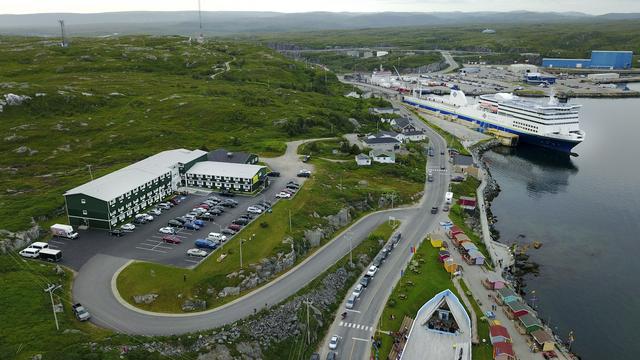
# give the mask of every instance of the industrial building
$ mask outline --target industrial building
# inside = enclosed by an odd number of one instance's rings
[[[543,58],[542,62],[542,66],[546,68],[566,68],[589,69],[631,69],[633,58],[633,51],[605,51],[593,50],[590,59],[573,59],[551,58]]]
[[[242,164],[226,162],[202,161],[191,167],[186,173],[186,185],[190,187],[195,187],[242,192],[253,192],[259,189],[266,180],[267,168],[259,165]]]
[[[199,150],[176,149],[164,151],[109,174],[67,191],[64,195],[68,220],[70,225],[110,229],[130,218],[136,213],[161,200],[176,190],[184,183],[184,174],[197,162],[207,160],[207,152]]]

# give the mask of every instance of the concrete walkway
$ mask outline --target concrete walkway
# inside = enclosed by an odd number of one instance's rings
[[[463,302],[470,313],[471,324],[472,332],[472,343],[477,344],[479,343],[478,328],[478,316],[482,317],[482,314],[476,314],[474,309],[471,303],[467,297],[467,295],[459,283],[461,279],[457,277],[452,281],[456,289],[460,295]]]

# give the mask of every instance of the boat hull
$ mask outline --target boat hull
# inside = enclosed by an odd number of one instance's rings
[[[578,145],[581,141],[574,141],[558,139],[521,132],[472,117],[428,105],[411,101],[407,99],[402,99],[405,103],[432,111],[448,115],[454,115],[460,119],[475,123],[481,128],[486,129],[492,128],[518,135],[519,139],[519,143],[525,143],[553,150],[570,153],[573,148]]]

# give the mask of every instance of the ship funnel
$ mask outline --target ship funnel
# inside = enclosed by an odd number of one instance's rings
[[[558,105],[558,100],[555,96],[555,91],[552,87],[549,98],[548,105],[555,106],[553,105]]]

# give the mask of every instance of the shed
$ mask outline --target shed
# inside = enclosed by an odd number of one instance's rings
[[[459,234],[454,235],[452,239],[454,245],[459,246],[464,242],[467,241],[467,242],[471,242],[471,240],[466,234],[462,233],[457,233]]]
[[[490,329],[490,340],[492,344],[494,344],[502,342],[511,342],[511,337],[507,330],[505,326],[499,325],[491,325],[489,331]]]
[[[461,229],[457,226],[455,226],[455,225],[451,227],[447,233],[448,237],[451,238],[452,238],[457,234],[463,233]]]
[[[432,238],[430,241],[432,247],[437,248],[441,248],[443,245],[443,240],[435,238]]]
[[[550,351],[554,350],[555,346],[555,342],[552,336],[547,332],[543,330],[536,330],[530,333],[537,345],[544,351]]]
[[[494,275],[489,275],[486,280],[486,284],[488,284],[488,288],[490,289],[497,290],[505,287],[505,281],[501,279]]]
[[[493,344],[493,360],[511,360],[516,359],[511,343],[501,342]]]
[[[528,314],[530,314],[530,308],[523,302],[519,300],[514,300],[516,301],[506,302],[506,305],[513,317],[519,317]]]
[[[458,266],[453,259],[449,257],[444,260],[444,267],[447,272],[451,273],[456,271]]]
[[[503,287],[503,288],[497,290],[498,299],[502,301],[504,303],[508,302],[513,301],[521,300],[519,296],[511,289],[507,287]]]
[[[472,263],[476,265],[480,265],[484,264],[485,260],[484,256],[481,252],[477,250],[471,249],[467,254]]]
[[[476,207],[476,198],[474,197],[461,196],[458,200],[458,204],[464,209],[470,210],[474,210]]]
[[[529,313],[526,314],[521,316],[518,319],[520,323],[527,333],[530,334],[535,331],[538,330],[543,330],[543,327],[541,323],[536,317]]]
[[[472,250],[476,250],[477,252],[477,246],[471,242],[469,241],[464,241],[466,242],[462,242],[460,245],[464,251],[468,253],[468,252]]]

